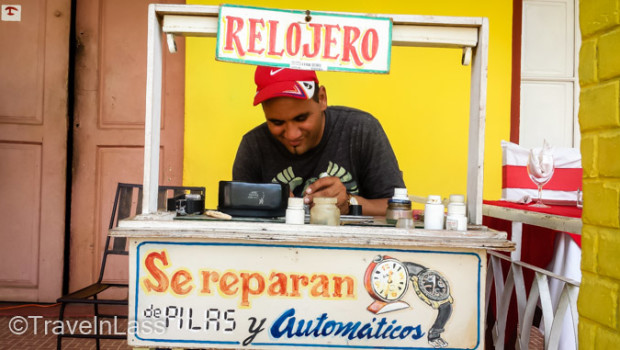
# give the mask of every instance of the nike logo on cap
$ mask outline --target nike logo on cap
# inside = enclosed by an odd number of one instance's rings
[[[278,73],[284,69],[285,68],[279,68],[281,69],[273,70],[275,69],[270,70],[270,76],[272,76]]]

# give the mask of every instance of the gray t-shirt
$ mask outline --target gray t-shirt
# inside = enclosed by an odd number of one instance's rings
[[[270,182],[287,184],[296,196],[300,196],[307,187],[315,181],[322,172],[326,172],[331,176],[338,176],[349,192],[368,199],[387,198],[392,197],[395,187],[405,187],[399,166],[388,139],[378,120],[368,113],[348,107],[330,106],[325,111],[326,121],[322,139],[316,147],[300,155],[291,154],[270,132],[266,123],[262,124],[245,134],[239,146],[233,168],[233,180],[258,183]]]

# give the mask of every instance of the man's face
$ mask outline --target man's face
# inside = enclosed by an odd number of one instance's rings
[[[304,100],[287,97],[276,97],[263,102],[262,104],[268,127],[272,135],[282,143],[286,147],[288,151],[294,154],[301,155],[319,144],[323,134],[325,121],[324,112],[327,106],[325,90],[322,85],[319,90],[319,103],[312,99]]]

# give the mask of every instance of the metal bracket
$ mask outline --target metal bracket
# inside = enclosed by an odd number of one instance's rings
[[[467,46],[468,47],[463,47],[462,64],[463,66],[467,66],[471,64],[472,54],[472,48]]]
[[[175,40],[175,35],[170,33],[167,33],[166,35],[168,47],[170,53],[175,53],[177,52],[177,48]]]

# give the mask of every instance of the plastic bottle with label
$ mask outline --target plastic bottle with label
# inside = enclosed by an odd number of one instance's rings
[[[447,211],[446,224],[446,230],[467,231],[467,226],[466,207],[464,197],[463,195],[450,195],[448,207]]]
[[[424,214],[424,229],[435,230],[443,230],[444,224],[444,206],[441,200],[441,196],[435,195],[429,195],[427,201],[425,205]]]

